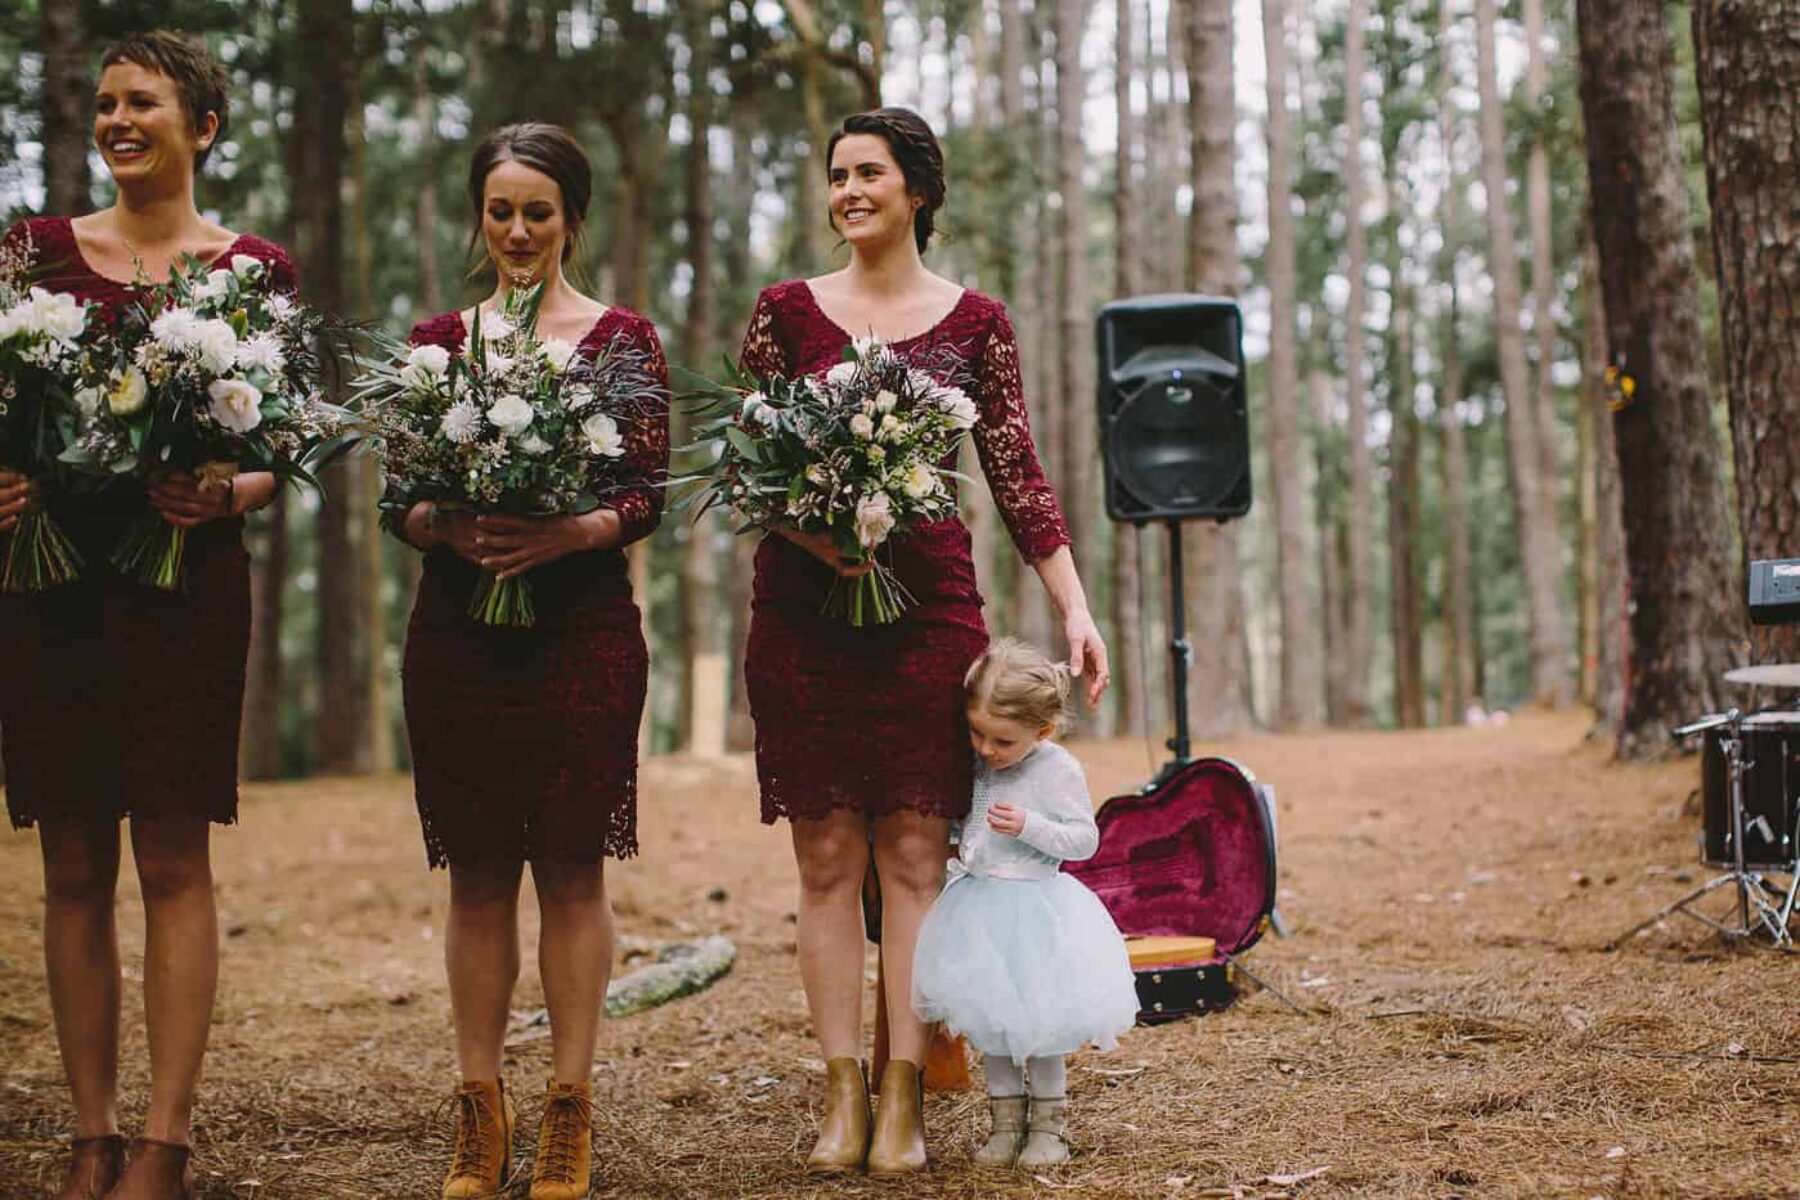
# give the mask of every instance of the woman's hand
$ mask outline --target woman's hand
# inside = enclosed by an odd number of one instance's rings
[[[874,563],[869,561],[853,562],[845,558],[839,550],[833,536],[827,533],[804,533],[788,527],[776,526],[774,531],[821,561],[845,578],[856,578],[867,574],[875,569]]]
[[[1085,691],[1089,707],[1097,705],[1110,680],[1107,650],[1091,614],[1084,607],[1068,612],[1064,618],[1064,630],[1069,649],[1069,663],[1072,675],[1077,679],[1087,679]]]
[[[584,514],[535,517],[484,515],[476,519],[475,545],[481,565],[503,579],[510,579],[574,553],[615,548],[623,542],[623,525],[615,510],[600,508]]]
[[[482,565],[482,555],[478,545],[477,517],[471,512],[453,510],[441,510],[430,502],[421,502],[408,511],[407,528],[410,539],[415,529],[419,529],[424,536],[414,544],[427,548],[437,545],[447,545],[456,555],[477,566]]]
[[[28,476],[0,467],[0,533],[4,533],[15,527],[28,508],[36,492],[35,485]]]
[[[192,471],[172,470],[156,474],[149,479],[146,489],[149,502],[169,524],[184,528],[191,528],[231,516],[235,489],[235,480],[218,480],[204,484]]]
[[[996,802],[987,811],[987,822],[992,829],[1003,835],[1016,838],[1022,834],[1026,823],[1026,811],[1012,804],[1005,802]]]

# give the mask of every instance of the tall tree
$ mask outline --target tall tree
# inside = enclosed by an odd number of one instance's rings
[[[1366,60],[1365,0],[1348,0],[1345,35],[1345,230],[1348,280],[1344,340],[1350,496],[1346,521],[1346,622],[1344,647],[1345,719],[1351,725],[1366,725],[1371,719],[1370,676],[1373,657],[1374,467],[1370,441],[1364,360],[1367,295],[1367,250],[1363,211],[1366,201],[1362,160],[1364,129],[1362,97]]]
[[[1262,0],[1263,36],[1266,67],[1268,169],[1267,173],[1268,237],[1264,273],[1269,292],[1272,330],[1269,353],[1269,453],[1277,535],[1277,568],[1280,579],[1280,689],[1276,719],[1283,728],[1303,727],[1319,721],[1322,686],[1317,618],[1307,561],[1305,528],[1308,518],[1303,493],[1303,452],[1299,410],[1297,293],[1291,177],[1296,152],[1289,102],[1289,55],[1285,0]]]
[[[1134,75],[1133,19],[1136,0],[1116,0],[1114,87],[1116,122],[1115,192],[1114,199],[1116,294],[1124,298],[1142,290],[1135,237],[1141,232],[1136,156],[1138,133],[1132,109],[1132,83]],[[1133,735],[1143,732],[1145,720],[1136,680],[1143,640],[1141,578],[1134,530],[1118,525],[1112,531],[1112,625],[1111,636],[1116,722],[1115,733]]]
[[[89,48],[84,4],[43,0],[40,12],[40,33],[43,58],[40,103],[42,162],[48,212],[77,217],[91,211],[88,153],[91,125],[92,94],[87,75]]]
[[[1239,287],[1240,263],[1236,241],[1238,207],[1233,178],[1236,107],[1232,87],[1232,0],[1182,0],[1187,35],[1186,60],[1191,147],[1192,198],[1187,233],[1188,277],[1194,290],[1220,296],[1236,296]],[[1194,649],[1189,701],[1195,734],[1218,736],[1244,731],[1254,724],[1247,633],[1241,587],[1237,525],[1188,522],[1182,529],[1187,621]]]
[[[1543,0],[1523,0],[1523,10],[1527,55],[1524,95],[1529,114],[1530,149],[1528,153],[1526,190],[1532,269],[1532,330],[1536,353],[1533,399],[1533,424],[1537,436],[1541,475],[1553,512],[1561,489],[1553,373],[1557,329],[1553,305],[1556,292],[1549,157],[1543,108],[1548,80],[1548,64],[1544,49]]]
[[[1486,193],[1495,331],[1511,460],[1514,498],[1530,626],[1532,695],[1535,702],[1555,706],[1567,703],[1571,695],[1568,665],[1569,641],[1555,505],[1546,486],[1520,317],[1521,292],[1511,211],[1506,190],[1505,137],[1497,73],[1495,39],[1496,0],[1476,0],[1477,66],[1481,108],[1482,176]]]
[[[1673,96],[1673,54],[1665,10],[1627,0],[1578,0],[1582,106],[1586,122],[1589,184],[1606,322],[1609,360],[1635,385],[1615,418],[1629,582],[1630,666],[1618,748],[1627,755],[1654,752],[1666,744],[1670,725],[1720,706],[1730,644],[1742,631],[1731,551],[1729,513],[1709,413],[1709,395],[1696,298],[1697,275],[1689,233],[1689,205],[1680,163]]]
[[[1745,556],[1751,560],[1800,556],[1800,126],[1800,3],[1795,0],[1704,0],[1693,5],[1714,262],[1718,274],[1726,383],[1735,451],[1737,505]],[[1800,661],[1800,624],[1757,630],[1757,656],[1766,661]]]
[[[1468,449],[1460,409],[1463,387],[1457,268],[1461,231],[1460,180],[1456,152],[1458,124],[1453,95],[1454,73],[1450,56],[1455,22],[1455,0],[1442,0],[1438,30],[1439,74],[1438,82],[1439,136],[1443,154],[1445,183],[1440,206],[1442,249],[1439,272],[1449,295],[1444,319],[1437,410],[1442,442],[1442,473],[1445,553],[1443,595],[1444,643],[1441,700],[1442,724],[1460,724],[1474,694],[1474,655],[1471,529],[1468,492]]]
[[[352,0],[306,0],[300,5],[293,48],[297,102],[289,145],[297,235],[296,255],[302,289],[309,302],[327,311],[345,312],[349,298],[345,278],[343,185],[348,156],[346,125],[350,100],[355,24]],[[358,584],[362,577],[353,543],[354,514],[360,502],[353,467],[342,461],[322,474],[325,491],[318,521],[317,643],[318,705],[314,726],[315,767],[326,773],[356,772],[368,768],[368,724],[365,677],[357,668],[357,633],[364,611]]]
[[[1058,190],[1061,200],[1059,232],[1061,242],[1058,322],[1062,363],[1062,467],[1058,487],[1078,553],[1093,554],[1093,469],[1097,425],[1092,412],[1095,390],[1092,332],[1092,289],[1087,252],[1089,239],[1084,128],[1086,74],[1081,63],[1081,44],[1088,8],[1087,0],[1056,0],[1055,65],[1057,84]]]
[[[1592,565],[1590,620],[1593,628],[1593,684],[1589,698],[1601,729],[1614,733],[1622,722],[1629,639],[1625,610],[1627,581],[1617,445],[1604,381],[1607,363],[1607,328],[1600,292],[1598,254],[1590,230],[1584,241],[1582,286],[1583,336],[1581,411],[1591,465],[1591,518],[1584,519],[1584,525],[1591,525],[1591,546],[1583,558]]]

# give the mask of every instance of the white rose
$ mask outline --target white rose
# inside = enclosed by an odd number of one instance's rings
[[[220,424],[237,433],[246,433],[256,428],[262,421],[260,406],[262,394],[257,388],[245,381],[233,379],[217,379],[208,386],[208,394],[211,399],[210,413]]]
[[[850,431],[856,436],[865,440],[872,439],[874,432],[873,421],[866,414],[858,413],[849,422]]]
[[[447,373],[450,361],[450,353],[444,347],[433,344],[424,344],[411,348],[407,360],[408,366],[417,368],[425,374],[433,376],[442,376]]]
[[[858,541],[866,549],[872,549],[882,544],[894,527],[895,521],[889,499],[884,493],[859,500],[855,513],[854,528]]]
[[[197,300],[214,305],[227,299],[232,285],[236,278],[232,270],[218,269],[209,272],[205,279],[194,288],[194,295]]]
[[[870,446],[867,451],[867,456],[871,462],[876,463],[884,462],[886,457],[886,452],[885,448],[878,444]]]
[[[608,457],[621,457],[624,452],[624,443],[614,419],[606,414],[596,414],[587,418],[582,424],[582,432],[588,438],[590,452],[595,456]]]
[[[978,415],[976,406],[967,394],[958,388],[951,387],[939,390],[935,397],[939,406],[945,413],[951,424],[956,428],[965,430],[970,428],[975,424]]]
[[[827,381],[833,384],[842,385],[848,383],[854,378],[858,368],[856,363],[849,361],[844,361],[836,364],[827,371],[825,377]]]
[[[595,391],[589,386],[573,386],[565,389],[562,393],[562,402],[565,409],[575,409],[579,408],[595,399]]]
[[[539,456],[550,451],[552,446],[534,432],[530,432],[517,443],[523,453],[533,456]]]
[[[71,342],[82,334],[86,320],[85,307],[71,296],[34,287],[29,293],[32,316],[38,331],[52,338]]]
[[[279,339],[271,333],[264,332],[255,334],[238,345],[235,363],[242,368],[261,368],[273,374],[281,373],[285,365],[285,356]]]
[[[173,307],[162,312],[152,319],[150,330],[153,340],[164,349],[173,352],[185,351],[197,341],[202,322],[192,311],[178,307]]]
[[[147,401],[148,387],[146,376],[137,367],[127,366],[123,372],[112,377],[105,395],[107,406],[115,416],[128,417],[140,411]]]
[[[549,338],[541,344],[543,355],[552,369],[559,373],[566,371],[577,351],[577,346],[559,338]]]
[[[200,323],[195,340],[201,366],[211,374],[221,375],[230,370],[236,361],[238,342],[236,333],[227,322],[217,319],[210,319]]]
[[[29,302],[24,302],[0,312],[0,343],[30,331],[29,324],[31,310]]]
[[[899,433],[903,433],[905,428],[895,415],[890,413],[882,417],[879,429],[882,437],[892,437]]]
[[[101,406],[106,403],[107,395],[103,389],[91,386],[86,386],[76,390],[73,399],[78,411],[85,420],[92,420],[98,416]]]
[[[891,390],[883,389],[878,392],[874,402],[876,411],[883,413],[891,413],[897,404],[898,398]]]
[[[259,259],[248,255],[238,254],[232,256],[230,260],[231,271],[240,279],[247,281],[253,280],[265,270],[265,264]]]
[[[908,496],[914,499],[922,499],[934,493],[937,488],[937,478],[930,468],[922,462],[914,461],[901,476],[902,488]]]
[[[527,401],[515,395],[504,395],[487,410],[487,419],[510,437],[516,437],[529,428],[535,416],[535,411]]]

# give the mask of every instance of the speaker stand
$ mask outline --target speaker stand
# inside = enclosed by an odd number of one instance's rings
[[[1170,634],[1171,684],[1175,723],[1174,734],[1164,745],[1174,754],[1174,759],[1164,765],[1151,785],[1151,789],[1161,786],[1192,761],[1189,728],[1187,681],[1194,650],[1185,630],[1185,606],[1181,527],[1177,520],[1166,521],[1169,539],[1168,568],[1170,604],[1169,609]]]

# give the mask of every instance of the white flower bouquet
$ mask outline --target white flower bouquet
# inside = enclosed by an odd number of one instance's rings
[[[282,478],[315,483],[310,471],[343,441],[344,413],[324,399],[321,389],[321,345],[342,332],[321,314],[265,287],[263,260],[236,254],[227,268],[209,269],[190,257],[123,319],[116,335],[98,341],[90,353],[97,381],[75,395],[64,461],[95,476],[147,476],[172,469],[193,471],[205,490],[224,488],[239,471],[269,471]],[[115,550],[111,561],[123,573],[164,590],[182,590],[186,530],[149,511],[136,522]]]
[[[29,476],[38,482],[39,494],[7,538],[0,560],[0,592],[15,594],[45,591],[77,579],[83,564],[79,552],[44,507],[41,491],[56,473],[63,442],[57,414],[85,384],[84,349],[89,307],[70,296],[30,285],[31,246],[25,240],[0,248],[0,464]]]
[[[747,528],[789,527],[803,533],[831,535],[842,559],[873,564],[874,570],[853,578],[840,577],[825,600],[823,611],[844,617],[854,626],[891,623],[912,601],[891,567],[876,556],[881,547],[919,522],[948,518],[956,509],[950,464],[978,416],[967,393],[904,361],[878,339],[858,339],[822,378],[746,378],[701,408],[702,423],[694,447],[711,455],[710,467],[679,482],[700,485],[686,502],[702,512],[715,505],[725,505]]]
[[[638,478],[627,452],[628,433],[662,401],[664,390],[643,353],[615,344],[589,359],[565,340],[537,338],[535,328],[542,285],[510,291],[499,314],[476,314],[466,354],[455,355],[438,345],[408,346],[388,336],[378,337],[377,363],[354,384],[355,403],[374,431],[387,480],[384,507],[400,521],[410,505],[426,499],[445,509],[528,517],[587,513]],[[502,579],[484,570],[468,614],[488,625],[530,627],[536,620],[529,576]]]

